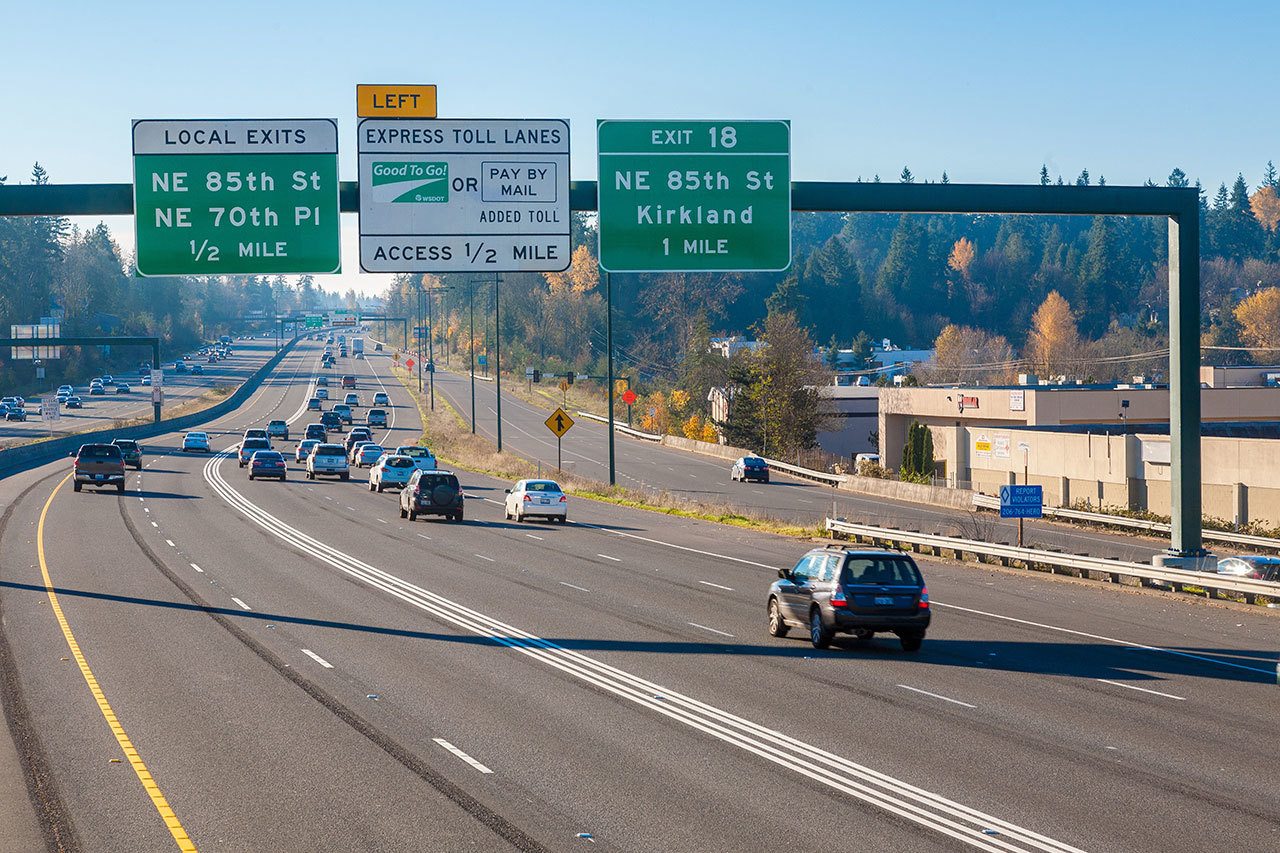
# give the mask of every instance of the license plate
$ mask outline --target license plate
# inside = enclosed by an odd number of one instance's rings
[[[103,474],[99,473],[100,474],[95,474],[94,477],[97,480],[102,480],[104,476]]]
[[[894,599],[889,596],[877,596],[875,599],[875,604],[879,606],[890,606],[894,603]]]
[[[549,505],[550,503],[550,499],[544,498],[543,498],[538,501],[542,505]]]

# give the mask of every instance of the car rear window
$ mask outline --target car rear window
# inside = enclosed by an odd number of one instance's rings
[[[917,586],[922,585],[920,574],[912,563],[904,559],[888,557],[883,558],[873,557],[850,557],[846,562],[841,583],[852,585],[866,584],[871,585],[896,585]]]
[[[380,409],[371,409],[368,413],[368,417],[376,417],[381,416],[385,417],[385,411]]]
[[[432,489],[442,485],[454,488],[459,488],[459,483],[456,476],[451,474],[440,474],[433,473],[422,475],[419,480],[420,487],[427,489]]]
[[[270,443],[267,439],[259,438],[249,438],[242,441],[242,450],[251,450],[270,449]]]
[[[431,456],[430,451],[424,447],[403,447],[399,449],[398,454],[414,458],[425,458]]]
[[[747,457],[743,460],[745,467],[763,467],[766,463],[762,458],[752,457]]]
[[[334,444],[320,444],[315,449],[314,454],[322,456],[341,456],[345,458],[345,451],[342,446]]]
[[[83,445],[79,451],[80,458],[93,459],[118,459],[122,456],[120,447],[113,445]]]
[[[254,453],[253,459],[267,461],[283,461],[283,455],[276,451],[259,451]]]
[[[562,492],[561,488],[554,481],[528,481],[525,487],[526,491],[533,492]]]
[[[400,468],[406,468],[413,467],[413,463],[411,459],[406,458],[399,456],[388,458],[384,464],[385,467]]]
[[[385,449],[379,445],[370,443],[362,446],[360,451],[362,454],[366,454],[376,452],[379,454],[385,453]]]
[[[285,421],[281,420],[272,420],[269,425],[274,427],[277,426],[286,426]]]
[[[112,443],[123,450],[137,450],[137,445],[136,441],[130,440],[118,440]]]

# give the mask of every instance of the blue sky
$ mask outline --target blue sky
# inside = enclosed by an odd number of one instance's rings
[[[919,179],[938,177],[945,168],[954,182],[1033,182],[1042,162],[1070,180],[1084,168],[1114,184],[1161,180],[1177,165],[1212,189],[1241,172],[1255,186],[1268,159],[1280,161],[1279,54],[1273,43],[1280,26],[1279,2],[916,2],[634,2],[294,3],[8,2],[0,15],[5,56],[0,75],[6,105],[0,116],[0,174],[21,181],[37,158],[58,182],[128,181],[131,175],[129,121],[141,117],[335,117],[341,122],[342,179],[354,178],[354,87],[359,82],[437,83],[442,117],[567,117],[573,129],[572,177],[595,178],[594,120],[599,117],[787,118],[793,122],[793,173],[796,180],[851,180],[876,174],[893,181],[907,164]],[[380,291],[386,280],[354,273],[355,217],[344,220],[344,269],[353,270],[326,285]],[[126,250],[133,246],[129,220],[110,221]]]

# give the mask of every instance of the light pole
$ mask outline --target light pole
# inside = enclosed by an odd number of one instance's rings
[[[430,409],[434,412],[434,373],[435,369],[434,360],[434,326],[433,313],[434,289],[426,291],[427,313],[428,359],[428,379],[430,390]]]
[[[495,373],[496,407],[496,443],[498,452],[502,452],[502,427],[501,382],[500,315],[499,310],[500,298],[499,294],[500,288],[500,274],[495,273],[494,285],[495,303]]]

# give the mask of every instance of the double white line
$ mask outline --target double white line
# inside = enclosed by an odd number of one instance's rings
[[[876,807],[984,851],[1044,851],[1048,853],[1084,853],[1079,848],[1060,842],[918,787],[631,674],[497,620],[402,579],[321,542],[264,511],[230,486],[220,474],[220,464],[229,454],[226,450],[207,461],[203,476],[223,499],[263,530],[344,573],[455,626],[485,638],[617,696]]]

